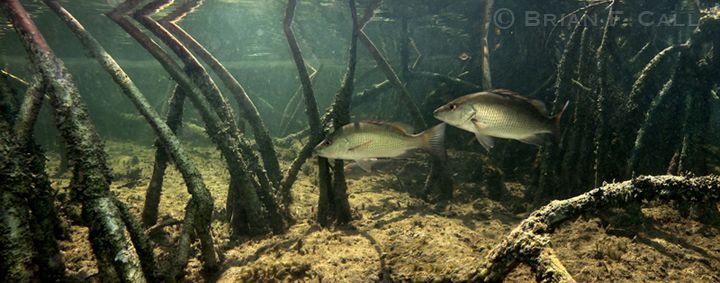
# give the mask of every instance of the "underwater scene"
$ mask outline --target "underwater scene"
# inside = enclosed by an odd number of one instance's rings
[[[0,0],[0,282],[720,282],[720,0],[121,0]]]

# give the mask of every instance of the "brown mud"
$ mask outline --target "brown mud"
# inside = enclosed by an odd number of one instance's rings
[[[292,212],[297,221],[287,234],[231,240],[228,225],[222,221],[229,176],[217,151],[210,147],[193,146],[188,148],[215,200],[213,235],[225,258],[221,271],[216,274],[202,274],[198,243],[193,246],[195,252],[187,267],[184,282],[255,282],[280,281],[343,282],[465,280],[482,260],[486,252],[527,215],[523,201],[524,187],[517,183],[506,183],[508,194],[496,202],[488,197],[488,190],[475,171],[484,156],[478,153],[450,152],[450,165],[457,187],[453,200],[432,204],[422,200],[421,191],[427,170],[421,161],[408,161],[390,173],[377,173],[348,181],[349,200],[355,220],[350,225],[333,229],[322,229],[313,221],[318,194],[313,166],[305,165],[294,188]],[[601,217],[587,216],[561,226],[552,236],[552,243],[560,259],[578,282],[598,281],[627,282],[679,281],[688,282],[720,282],[720,226],[705,224],[683,216],[672,205],[649,203],[642,208],[643,217],[624,215],[622,210],[612,211]],[[115,177],[112,190],[139,218],[152,167],[153,148],[122,143],[108,143],[107,148]],[[71,230],[70,238],[61,242],[61,249],[66,262],[68,275],[74,281],[99,281],[94,257],[87,238],[87,229],[80,225],[79,209],[71,204],[67,190],[70,174],[53,179],[54,188],[60,188],[58,205]],[[167,170],[160,207],[160,220],[167,218],[182,219],[185,205],[190,197],[178,172],[172,167]],[[159,262],[167,262],[180,230],[178,226],[169,226],[151,237]],[[508,282],[535,281],[529,267],[520,266],[507,277]],[[50,154],[49,168],[58,168],[58,157]],[[291,157],[292,152],[280,150],[280,156]]]

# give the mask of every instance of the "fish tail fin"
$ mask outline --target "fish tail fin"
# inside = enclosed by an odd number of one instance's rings
[[[552,117],[553,125],[553,134],[558,135],[559,135],[560,122],[564,113],[567,109],[569,105],[570,101],[566,101],[561,111],[556,114]]]
[[[445,140],[445,136],[446,124],[442,123],[437,125],[432,128],[425,131],[419,134],[423,144],[423,149],[427,151],[434,156],[443,160],[447,158],[446,152],[444,144]]]

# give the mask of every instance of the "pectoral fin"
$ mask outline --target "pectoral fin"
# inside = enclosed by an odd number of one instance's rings
[[[355,161],[358,165],[361,168],[365,171],[369,173],[372,171],[372,165],[375,160],[373,159],[358,159],[360,160],[355,160]]]
[[[481,134],[476,132],[475,134],[476,138],[481,145],[488,151],[490,151],[494,146],[494,142],[492,138],[492,137],[484,135]]]
[[[473,118],[472,120],[471,120],[475,128],[475,132],[474,133],[479,143],[488,151],[490,151],[494,146],[494,142],[492,138],[492,137],[485,135],[481,134],[481,131],[486,128],[486,125]]]
[[[519,141],[524,142],[522,143],[530,144],[538,146],[542,146],[544,144],[544,140],[542,136],[540,135],[533,135],[523,139],[519,139]]]

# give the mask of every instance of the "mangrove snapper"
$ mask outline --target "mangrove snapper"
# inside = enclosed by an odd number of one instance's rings
[[[435,110],[433,115],[443,122],[475,134],[477,139],[483,147],[489,150],[494,146],[493,137],[513,139],[530,144],[541,145],[543,141],[542,134],[557,133],[560,119],[568,104],[567,102],[562,110],[553,116],[549,116],[543,102],[523,97],[509,90],[498,89],[489,91],[475,93],[460,97]]]
[[[416,150],[422,150],[440,158],[445,158],[444,140],[445,124],[440,124],[419,134],[411,134],[403,127],[396,124],[379,122],[355,122],[344,126],[331,134],[315,148],[315,153],[319,156],[331,159],[356,160],[357,164],[367,171],[371,170],[369,163],[374,159],[383,158],[400,158]]]

